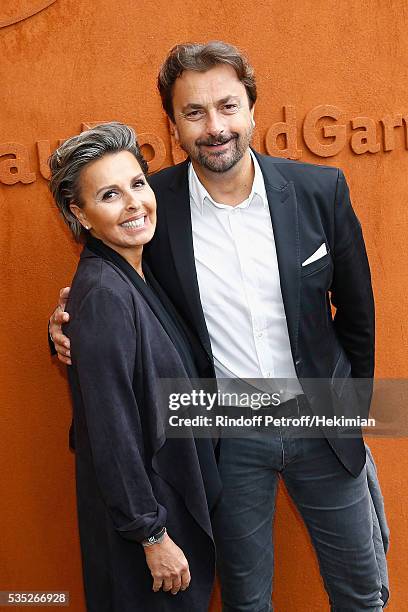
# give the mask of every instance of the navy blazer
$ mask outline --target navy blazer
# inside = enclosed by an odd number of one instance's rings
[[[167,415],[166,404],[158,389],[158,378],[188,378],[188,373],[166,325],[167,311],[161,315],[151,289],[138,276],[135,285],[118,266],[85,247],[73,281],[67,306],[71,321],[63,327],[71,341],[72,366],[68,370],[73,402],[78,513],[87,609],[96,612],[132,612],[136,609],[155,611],[207,611],[214,577],[215,553],[206,494],[196,444],[192,436],[175,439],[166,437]],[[186,554],[193,579],[189,588],[175,597],[162,591],[153,594],[152,580],[140,541],[156,531],[165,524],[170,536]],[[207,461],[206,472],[217,468],[214,460],[211,466]],[[151,286],[155,282],[145,270],[145,275]]]
[[[276,246],[283,301],[286,315],[292,355],[296,371],[314,413],[319,415],[337,413],[344,407],[349,414],[368,414],[374,369],[374,304],[369,267],[361,227],[351,205],[347,183],[341,170],[333,167],[314,165],[256,154],[264,177]],[[157,227],[154,238],[145,249],[145,257],[158,281],[199,338],[200,345],[196,350],[196,358],[200,360],[200,377],[214,377],[210,341],[201,304],[194,259],[188,183],[188,160],[176,166],[165,169],[150,177],[150,183],[155,192],[158,204]],[[324,432],[342,464],[353,474],[358,475],[365,463],[366,453],[359,428],[349,437],[343,437],[336,428]],[[324,242],[329,253],[307,266],[300,265]],[[316,385],[317,380],[326,380],[328,385]],[[343,383],[350,377],[354,378],[353,385]],[[337,311],[332,317],[332,304]]]

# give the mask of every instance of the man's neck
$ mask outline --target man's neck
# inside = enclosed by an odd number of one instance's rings
[[[218,203],[232,206],[236,206],[248,198],[251,192],[255,173],[254,167],[249,148],[242,159],[238,162],[228,171],[219,173],[210,171],[193,161],[193,167],[200,181],[214,201]]]

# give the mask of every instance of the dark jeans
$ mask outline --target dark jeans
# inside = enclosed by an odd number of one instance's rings
[[[289,493],[300,513],[308,530],[318,558],[321,573],[330,602],[332,612],[363,611],[379,612],[383,609],[380,596],[381,582],[372,540],[372,521],[365,467],[357,479],[350,475],[341,464],[324,438],[300,438],[294,436],[294,428],[277,428],[274,432],[254,429],[242,438],[222,438],[220,452],[220,469],[224,490],[214,515],[214,528],[217,550],[217,567],[221,585],[223,612],[271,612],[273,608],[271,603],[274,556],[272,538],[272,528],[278,479],[281,476]]]

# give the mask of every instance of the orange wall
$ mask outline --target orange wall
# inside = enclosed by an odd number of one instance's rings
[[[46,342],[46,320],[54,306],[59,288],[70,283],[78,253],[52,204],[39,162],[58,141],[80,131],[82,123],[116,119],[132,124],[153,143],[155,166],[172,164],[170,136],[155,88],[155,76],[166,51],[178,41],[223,38],[247,50],[258,73],[259,99],[256,110],[257,134],[260,150],[272,150],[276,123],[284,120],[283,107],[296,116],[297,126],[292,122],[290,155],[312,162],[339,165],[344,169],[351,185],[354,204],[364,227],[377,303],[377,376],[400,377],[407,376],[408,306],[407,232],[408,154],[405,117],[408,113],[406,0],[339,3],[333,0],[293,0],[250,3],[246,0],[233,2],[180,0],[145,0],[142,4],[131,0],[58,0],[24,20],[18,19],[47,4],[44,0],[16,0],[0,11],[0,198],[2,275],[0,285],[1,406],[0,485],[1,512],[0,589],[70,590],[73,612],[84,611],[75,511],[73,457],[67,450],[67,431],[71,416],[64,369],[50,360]],[[276,525],[276,561],[275,598],[277,612],[314,612],[327,609],[315,559],[303,527],[285,493],[280,492]],[[408,537],[407,502],[408,443],[405,437],[383,438],[368,440],[376,456],[393,537],[389,557],[392,592],[391,612],[405,611],[408,574],[405,545]],[[324,104],[338,107],[339,121],[323,120],[325,124],[343,125],[345,142],[335,141],[338,152],[318,146],[331,143],[313,126],[313,109]],[[378,152],[362,152],[355,137],[351,146],[352,120],[361,116],[371,119],[370,147]],[[20,156],[17,176],[8,170],[13,151]],[[384,124],[403,124],[384,133]]]

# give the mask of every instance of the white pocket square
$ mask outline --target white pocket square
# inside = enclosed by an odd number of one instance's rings
[[[307,265],[321,258],[328,253],[327,248],[325,243],[323,243],[313,254],[302,263],[302,267]]]

